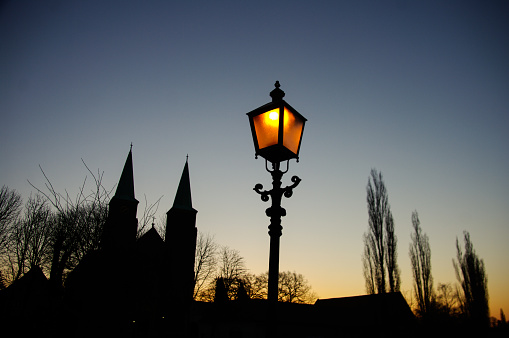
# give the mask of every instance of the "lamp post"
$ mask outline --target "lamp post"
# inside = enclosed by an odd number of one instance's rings
[[[256,184],[254,190],[261,195],[262,201],[266,202],[271,199],[271,206],[266,210],[266,214],[270,219],[269,232],[270,240],[268,294],[268,301],[277,302],[278,296],[279,255],[280,239],[282,234],[281,217],[286,215],[286,210],[280,206],[283,195],[288,198],[292,196],[294,188],[300,183],[301,179],[296,176],[291,177],[292,185],[282,188],[281,177],[289,170],[289,161],[294,158],[298,160],[303,131],[306,119],[284,100],[285,93],[280,88],[279,81],[276,81],[274,90],[270,92],[272,101],[248,113],[255,150],[255,157],[261,156],[266,159],[265,167],[272,177],[272,189],[263,191],[263,184]],[[287,160],[286,171],[281,171],[281,164]],[[271,170],[267,165],[271,161]]]

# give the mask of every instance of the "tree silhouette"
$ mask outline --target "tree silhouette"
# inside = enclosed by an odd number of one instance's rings
[[[74,269],[87,254],[95,250],[99,250],[100,244],[101,236],[107,216],[107,204],[84,203],[83,205],[74,205],[64,209],[60,209],[57,213],[57,220],[52,239],[52,261],[50,275],[50,280],[58,285],[61,285],[67,273]]]
[[[74,198],[67,193],[63,194],[56,191],[50,180],[41,167],[39,167],[46,181],[44,191],[38,188],[29,182],[56,210],[56,219],[51,234],[51,261],[50,280],[56,285],[62,285],[66,275],[77,265],[86,254],[99,248],[103,227],[107,217],[109,196],[111,192],[105,189],[102,184],[103,173],[98,171],[95,175],[82,159],[84,165],[90,174],[94,182],[90,190],[87,185],[87,176],[83,182]]]
[[[410,245],[409,254],[411,262],[414,283],[413,287],[415,296],[417,301],[417,310],[420,315],[425,316],[430,311],[434,297],[433,286],[433,280],[431,272],[431,253],[428,236],[424,233],[422,231],[417,211],[412,213],[412,224],[414,231],[411,235],[412,242]]]
[[[367,192],[367,202],[369,221],[368,231],[364,235],[363,269],[365,280],[366,290],[368,294],[391,292],[399,291],[400,285],[400,273],[397,262],[397,239],[394,230],[394,222],[388,199],[388,195],[382,175],[372,168],[371,175],[368,179]]]
[[[279,272],[278,283],[278,302],[286,302],[306,304],[311,304],[315,302],[318,297],[312,290],[312,287],[304,276],[295,272],[287,271],[283,272]],[[267,299],[268,283],[268,272],[258,275],[248,274],[245,279],[242,280],[248,294],[251,299]]]
[[[12,227],[17,220],[22,208],[22,199],[20,194],[4,185],[0,190],[0,255],[5,252],[7,248],[9,239],[10,241]]]
[[[242,301],[246,301],[250,299],[249,295],[247,293],[245,286],[244,281],[241,281],[238,290],[237,288],[236,300]]]
[[[194,295],[194,299],[198,299],[200,294],[209,283],[213,280],[214,274],[217,268],[217,254],[218,248],[213,236],[208,234],[204,234],[200,232],[197,239],[195,259]]]
[[[436,295],[435,299],[434,309],[437,313],[443,317],[457,317],[459,313],[460,309],[460,305],[459,292],[458,288],[453,288],[450,283],[439,283],[437,287]]]
[[[268,292],[268,272],[257,275],[253,274],[247,274],[244,280],[244,286],[247,292],[250,299],[266,299]]]
[[[498,323],[498,326],[502,328],[504,328],[508,325],[507,324],[506,318],[504,312],[502,308],[500,308],[500,319]]]
[[[7,251],[4,260],[4,270],[9,279],[9,283],[16,281],[29,270],[37,266],[43,270],[47,268],[47,259],[50,247],[51,229],[54,222],[54,217],[50,209],[46,200],[40,195],[30,196],[25,205],[22,216],[18,218],[10,228]]]
[[[214,302],[217,303],[223,303],[229,300],[228,292],[227,291],[223,278],[222,279],[221,277],[216,279],[215,283]]]
[[[456,239],[457,257],[457,261],[452,260],[455,269],[457,278],[460,283],[463,293],[463,310],[468,319],[468,322],[472,325],[479,328],[489,328],[490,322],[488,300],[487,276],[485,270],[484,261],[477,256],[470,238],[470,234],[464,231],[465,252],[462,251],[458,239]]]
[[[202,235],[198,237],[197,246],[197,253],[195,256],[195,264],[198,263],[195,267],[195,300],[210,302],[214,300],[217,287],[218,280],[221,279],[220,283],[224,289],[229,300],[236,299],[239,288],[248,275],[244,259],[237,250],[224,246],[217,248],[217,244],[213,241],[213,237],[208,235]],[[197,285],[199,289],[197,293],[196,289]]]
[[[298,274],[295,272],[285,271],[287,272],[280,272],[279,275],[278,301],[284,302],[299,303],[314,303],[318,297],[311,291],[311,287],[307,281],[302,274]]]
[[[222,279],[229,299],[231,300],[236,298],[237,292],[239,287],[247,272],[244,259],[237,250],[231,249],[227,246],[223,246],[219,251],[219,255],[218,276]]]

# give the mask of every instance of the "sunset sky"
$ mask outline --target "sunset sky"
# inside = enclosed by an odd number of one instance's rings
[[[280,270],[303,273],[321,299],[365,294],[361,260],[363,234],[367,229],[366,186],[371,168],[382,171],[395,221],[402,281],[402,292],[409,297],[412,287],[409,253],[412,211],[418,211],[423,231],[430,237],[434,283],[456,283],[452,260],[456,254],[455,241],[469,231],[477,254],[485,260],[492,316],[499,317],[500,308],[509,313],[509,1],[84,1],[21,1],[4,1],[0,6],[0,184],[19,191],[26,200],[34,190],[27,180],[44,189],[42,167],[58,191],[76,194],[87,173],[81,159],[94,171],[104,171],[103,185],[110,189],[117,183],[132,141],[136,197],[140,200],[139,215],[143,213],[144,201],[154,202],[163,195],[157,217],[170,209],[188,153],[193,205],[198,210],[197,225],[200,232],[213,234],[218,243],[240,251],[252,274],[268,270],[267,206],[252,189],[258,182],[269,188],[270,177],[261,158],[256,161],[246,113],[270,101],[269,93],[278,79],[286,95],[285,100],[307,118],[299,162],[292,161],[282,184],[289,185],[292,174],[303,179],[291,198],[282,200],[288,215],[282,219]]]

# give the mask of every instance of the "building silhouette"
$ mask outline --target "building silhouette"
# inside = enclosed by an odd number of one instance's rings
[[[86,256],[69,276],[65,287],[67,306],[74,312],[71,319],[79,327],[84,327],[83,336],[101,332],[107,335],[131,335],[137,332],[153,335],[163,332],[180,334],[187,328],[182,324],[187,322],[194,289],[194,263],[197,231],[196,224],[196,211],[192,206],[188,161],[186,161],[175,197],[173,205],[167,213],[165,239],[164,241],[154,227],[137,239],[137,212],[138,202],[135,197],[132,150],[128,155],[115,194],[109,204],[109,213],[104,227],[101,249]]]

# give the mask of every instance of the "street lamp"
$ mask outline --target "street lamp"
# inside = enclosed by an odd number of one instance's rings
[[[254,190],[261,195],[262,201],[267,202],[270,196],[272,204],[266,211],[266,215],[270,218],[269,232],[270,240],[269,265],[268,294],[268,301],[277,302],[278,296],[279,254],[280,238],[282,234],[281,217],[286,215],[286,210],[280,206],[283,195],[288,198],[292,196],[294,188],[300,183],[301,179],[296,176],[291,177],[292,185],[282,188],[281,178],[289,169],[289,160],[295,158],[298,162],[301,142],[306,119],[285,101],[283,99],[285,93],[280,88],[279,80],[275,82],[275,88],[270,94],[272,101],[248,113],[255,150],[255,157],[262,156],[266,161],[266,170],[272,175],[272,190],[262,192],[263,184],[256,184]],[[280,163],[287,160],[286,170],[281,172]],[[271,162],[272,170],[268,169],[268,162]]]

